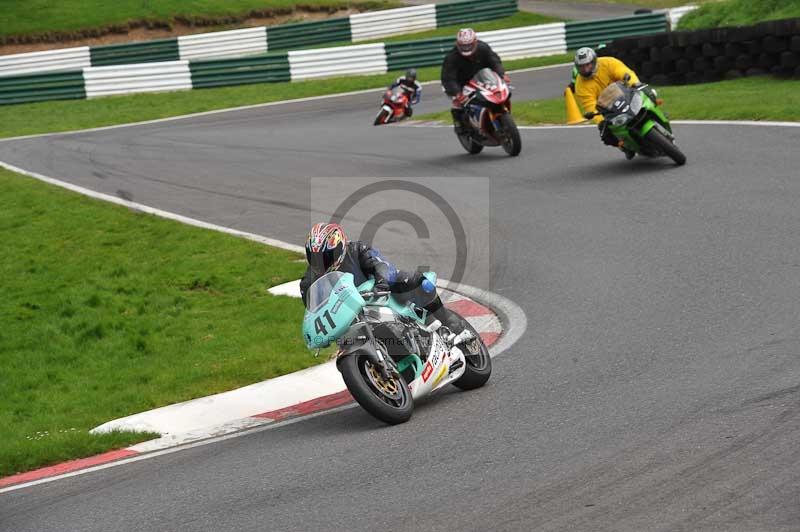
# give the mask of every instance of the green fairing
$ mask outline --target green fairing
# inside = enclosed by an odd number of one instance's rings
[[[345,273],[338,281],[331,292],[328,300],[314,312],[306,310],[303,322],[303,336],[309,349],[314,349],[326,347],[346,333],[364,306],[387,306],[396,314],[424,324],[428,311],[422,310],[421,316],[417,314],[415,305],[411,303],[404,305],[397,301],[392,297],[375,299],[367,302],[360,293],[374,291],[375,279],[368,280],[355,288],[353,274]],[[435,273],[433,277],[435,283]]]
[[[642,147],[636,138],[644,138],[650,130],[654,128],[658,123],[671,133],[671,126],[668,118],[662,109],[658,106],[646,95],[642,94],[643,105],[642,106],[650,115],[635,132],[636,136],[632,135],[628,124],[620,126],[609,125],[611,131],[615,136],[623,141],[625,148],[640,153]]]
[[[397,370],[402,373],[404,371],[408,368],[412,366],[414,367],[415,375],[415,379],[419,376],[422,370],[423,366],[422,362],[419,356],[415,354],[406,356],[397,363]]]

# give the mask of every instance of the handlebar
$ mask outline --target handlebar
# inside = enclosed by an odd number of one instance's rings
[[[365,292],[361,292],[361,296],[366,299],[376,297],[387,297],[391,295],[391,291],[369,291]]]

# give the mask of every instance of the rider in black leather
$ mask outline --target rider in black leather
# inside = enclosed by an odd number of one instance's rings
[[[474,30],[466,28],[458,32],[456,44],[444,59],[441,74],[441,81],[444,91],[453,101],[452,113],[456,134],[464,132],[464,113],[462,95],[462,89],[482,68],[489,68],[506,79],[506,72],[499,57],[486,42],[478,40]]]
[[[326,273],[334,270],[354,274],[354,284],[358,286],[374,276],[376,291],[390,291],[402,300],[404,297],[419,300],[418,294],[426,295],[423,307],[453,333],[458,334],[464,330],[466,325],[463,319],[457,314],[445,308],[434,286],[427,291],[423,285],[425,278],[421,273],[398,271],[396,267],[382,256],[379,250],[362,241],[349,241],[340,225],[334,224],[318,223],[311,228],[306,243],[306,254],[309,265],[300,283],[301,296],[305,304],[307,291],[314,282]]]

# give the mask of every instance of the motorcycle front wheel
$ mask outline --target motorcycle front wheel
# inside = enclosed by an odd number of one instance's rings
[[[374,123],[375,126],[382,125],[388,122],[389,116],[389,112],[384,109],[382,109],[375,118]]]
[[[388,379],[382,377],[380,370],[364,355],[355,354],[342,357],[337,360],[337,367],[341,373],[348,390],[361,407],[374,417],[388,424],[398,424],[406,422],[411,418],[413,411],[413,401],[411,393],[404,379],[400,376]]]
[[[518,156],[521,151],[521,137],[517,126],[513,118],[510,114],[504,114],[499,118],[503,129],[503,133],[505,138],[502,144],[503,148],[508,155],[513,156]]]
[[[686,157],[678,147],[669,139],[656,129],[654,128],[647,132],[645,137],[650,146],[654,147],[658,152],[662,153],[672,159],[677,166],[683,166],[686,162]]]
[[[463,148],[469,153],[473,155],[480,153],[484,147],[483,145],[477,142],[468,134],[458,134],[457,136]]]

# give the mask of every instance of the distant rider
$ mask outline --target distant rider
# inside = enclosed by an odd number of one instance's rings
[[[417,73],[416,69],[412,68],[407,70],[404,77],[398,77],[395,81],[389,88],[390,90],[402,85],[407,91],[409,95],[409,104],[405,111],[406,117],[411,117],[413,113],[412,106],[417,104],[421,101],[422,88],[421,84],[417,81]]]
[[[452,115],[456,134],[461,134],[465,131],[464,110],[463,105],[465,101],[462,91],[463,87],[483,68],[489,68],[504,78],[508,84],[509,79],[499,57],[488,44],[478,39],[474,30],[470,28],[460,29],[457,35],[456,44],[444,59],[441,74],[441,81],[444,91],[452,100]]]
[[[396,294],[411,294],[419,289],[433,296],[433,300],[422,307],[428,311],[454,334],[459,334],[465,329],[466,325],[460,316],[444,307],[435,287],[423,283],[426,279],[419,273],[409,273],[400,271],[383,257],[379,250],[362,241],[349,241],[342,227],[333,223],[317,223],[311,229],[307,237],[305,246],[308,268],[301,281],[300,286],[301,295],[305,304],[307,291],[315,281],[328,272],[337,271],[353,274],[356,287],[365,282],[370,276],[375,278],[375,291],[391,291]]]
[[[588,47],[584,47],[577,50],[574,60],[574,64],[579,74],[575,84],[575,97],[585,113],[596,112],[598,99],[603,90],[614,82],[625,81],[632,86],[641,86],[640,81],[636,73],[621,61],[612,57],[598,57],[594,49]],[[601,115],[596,115],[593,120],[598,124],[602,141],[609,146],[619,147],[619,139],[614,135]],[[656,92],[648,87],[644,91],[646,95],[655,101]],[[636,155],[633,151],[620,147],[628,159],[632,159]]]

